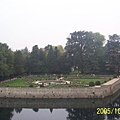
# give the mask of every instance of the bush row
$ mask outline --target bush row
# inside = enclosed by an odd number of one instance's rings
[[[99,81],[94,82],[96,83],[92,82],[89,82],[89,86],[101,85],[101,82]]]

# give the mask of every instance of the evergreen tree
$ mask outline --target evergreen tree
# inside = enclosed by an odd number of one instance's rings
[[[39,74],[40,73],[40,69],[39,65],[40,67],[39,53],[38,45],[34,45],[36,46],[33,46],[32,51],[30,55],[30,70],[31,74]]]
[[[52,46],[49,46],[49,48],[47,56],[47,63],[48,73],[52,74],[57,72],[56,71],[58,68],[57,69],[58,65],[57,67],[56,57],[54,52]],[[56,53],[56,55],[57,55],[57,54]]]
[[[40,70],[40,74],[42,74],[47,73],[46,62],[46,54],[45,49],[41,48],[39,50],[39,54],[40,66],[39,64]]]
[[[15,52],[14,57],[14,62],[15,74],[16,76],[21,75],[25,72],[24,69],[24,59],[23,55],[20,50],[19,50]]]
[[[107,70],[109,70],[109,72],[119,74],[120,70],[120,36],[116,34],[111,35],[109,36],[109,40],[108,40],[106,45],[107,49],[107,61],[106,62]]]
[[[8,72],[10,78],[13,78],[15,73],[14,64],[14,52],[13,51],[9,49],[8,51],[7,60],[8,70],[9,74]]]
[[[4,44],[0,43],[0,79],[6,79],[10,76],[14,74],[14,64],[13,66],[14,62],[14,57],[13,59],[14,55],[12,51],[11,51],[7,45],[8,44]]]

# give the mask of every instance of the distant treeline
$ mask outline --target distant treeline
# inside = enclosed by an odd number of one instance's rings
[[[26,46],[26,48],[21,50],[12,51],[7,45],[7,44],[0,43],[0,79],[2,80],[15,77],[16,76],[33,74],[69,74],[72,70],[76,70],[79,72],[77,73],[86,74],[119,74],[120,72],[120,36],[116,34],[110,35],[109,40],[108,39],[106,44],[104,44],[106,40],[105,40],[104,36],[99,33],[95,33],[86,31],[80,31],[76,32],[76,31],[72,33],[71,32],[69,38],[67,38],[67,42],[65,47],[64,49],[61,45],[57,46],[48,45],[43,48],[38,48],[38,45],[34,45],[31,52],[30,53]]]

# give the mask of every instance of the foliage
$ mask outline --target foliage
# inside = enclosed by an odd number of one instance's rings
[[[104,36],[99,33],[95,33],[86,31],[80,31],[76,32],[76,31],[72,33],[71,32],[69,37],[67,38],[67,42],[65,48],[64,48],[60,45],[56,46],[48,45],[43,48],[39,48],[38,45],[34,45],[31,52],[30,53],[27,47],[21,50],[12,51],[7,44],[1,43],[0,44],[0,80],[3,80],[16,77],[19,76],[30,75],[49,74],[47,75],[54,74],[58,74],[56,75],[65,74],[70,74],[71,72],[79,75],[84,73],[85,74],[115,74],[119,75],[120,73],[120,36],[116,34],[110,35],[106,45],[104,47],[103,44],[105,40]],[[45,78],[48,79],[50,78]]]
[[[115,74],[114,73],[113,78],[117,78],[117,74]]]
[[[94,82],[89,82],[89,86],[95,86]]]
[[[104,36],[98,33],[94,33],[85,31],[80,31],[76,32],[76,31],[72,33],[70,33],[70,37],[66,39],[68,40],[66,45],[65,48],[65,49],[70,61],[71,61],[71,67],[74,67],[78,69],[78,72],[85,73],[98,73],[100,68],[100,62],[99,64],[100,60],[99,62],[101,56],[103,41],[105,40]]]
[[[24,62],[23,53],[22,55],[21,51],[16,51],[14,55],[14,62],[15,74],[16,76],[21,75],[24,73]]]
[[[107,50],[106,53],[107,59],[106,63],[106,67],[108,71],[114,74],[119,74],[120,72],[120,36],[116,34],[112,34],[114,35],[111,35],[110,34],[109,39],[106,45]]]
[[[96,81],[95,84],[96,85],[101,85],[101,82],[100,81]]]
[[[33,84],[30,84],[29,87],[33,87]]]
[[[34,45],[36,46],[33,46],[32,51],[30,55],[30,73],[33,74],[38,74],[39,72],[39,67],[40,63],[39,58],[39,52],[38,45]]]
[[[12,76],[14,73],[14,63],[13,65],[14,61],[14,54],[9,48],[7,45],[8,44],[4,44],[0,43],[0,77],[1,81],[3,79],[5,79]]]

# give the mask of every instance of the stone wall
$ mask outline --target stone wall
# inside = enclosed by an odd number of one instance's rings
[[[103,98],[107,96],[111,95],[118,91],[120,87],[120,80],[118,79],[113,79],[110,83],[104,84],[100,86],[81,88],[24,88],[20,87],[22,88],[15,87],[17,88],[7,87],[0,87],[0,97],[3,98]]]

